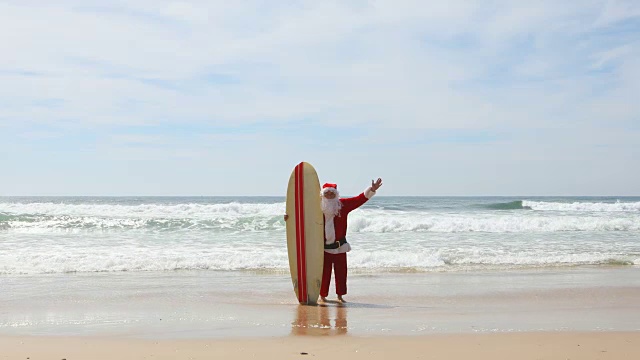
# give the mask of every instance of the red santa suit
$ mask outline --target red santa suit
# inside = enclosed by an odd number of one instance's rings
[[[322,282],[320,293],[321,297],[327,297],[331,280],[332,267],[335,271],[336,289],[336,295],[341,296],[347,294],[347,260],[346,253],[351,250],[350,244],[346,240],[348,214],[362,205],[375,195],[375,191],[370,187],[357,196],[349,198],[340,198],[339,201],[341,205],[337,215],[333,216],[325,213],[324,217],[325,223],[325,247],[324,262]],[[323,185],[322,191],[323,195],[326,191],[332,191],[336,193],[336,197],[339,197],[336,184],[327,183]]]

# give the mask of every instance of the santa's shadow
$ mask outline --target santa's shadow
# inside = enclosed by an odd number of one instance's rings
[[[395,306],[386,305],[378,304],[363,303],[353,302],[342,302],[335,300],[326,300],[324,304],[320,304],[317,306],[323,306],[332,307],[330,306],[339,307],[356,308],[377,309],[389,309],[397,307]]]

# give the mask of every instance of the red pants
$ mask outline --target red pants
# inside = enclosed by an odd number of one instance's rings
[[[327,297],[328,295],[331,278],[332,266],[335,271],[336,293],[339,296],[347,294],[347,260],[346,253],[336,254],[325,253],[324,254],[324,263],[322,281],[320,293],[321,297]]]

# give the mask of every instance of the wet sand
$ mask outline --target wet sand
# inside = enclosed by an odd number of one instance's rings
[[[0,277],[0,359],[189,359],[227,357],[235,359],[263,358],[268,359],[302,358],[316,356],[339,359],[439,358],[464,359],[638,359],[640,355],[640,267],[587,268],[481,272],[477,273],[359,274],[350,275],[348,303],[340,304],[333,300],[324,306],[301,306],[296,303],[288,274],[185,272],[112,274],[77,274]]]
[[[343,306],[331,302],[325,307],[309,307],[297,305],[288,274],[270,274],[191,272],[100,274],[59,274],[55,275],[0,277],[0,335],[25,336],[119,336],[143,338],[182,338],[186,339],[283,336],[302,331],[326,330],[327,326],[334,330],[357,336],[397,336],[431,334],[556,331],[639,331],[640,325],[640,267],[624,267],[608,269],[595,268],[467,273],[445,273],[353,275],[349,279],[348,303]]]

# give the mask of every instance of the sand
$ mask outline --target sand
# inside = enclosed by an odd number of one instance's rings
[[[384,359],[580,359],[640,359],[640,332],[595,332],[583,333],[543,332],[532,333],[468,334],[395,337],[309,336],[294,336],[252,339],[201,340],[152,340],[88,337],[0,337],[0,359],[68,359],[122,360],[129,359],[263,359],[267,360],[298,359]]]
[[[294,302],[289,279],[283,275],[228,274],[224,273],[112,274],[5,277],[0,280],[0,359],[110,359],[351,359],[640,359],[640,268],[584,269],[446,274],[402,274],[351,276],[352,291],[345,306],[332,301],[326,306],[301,306]]]

